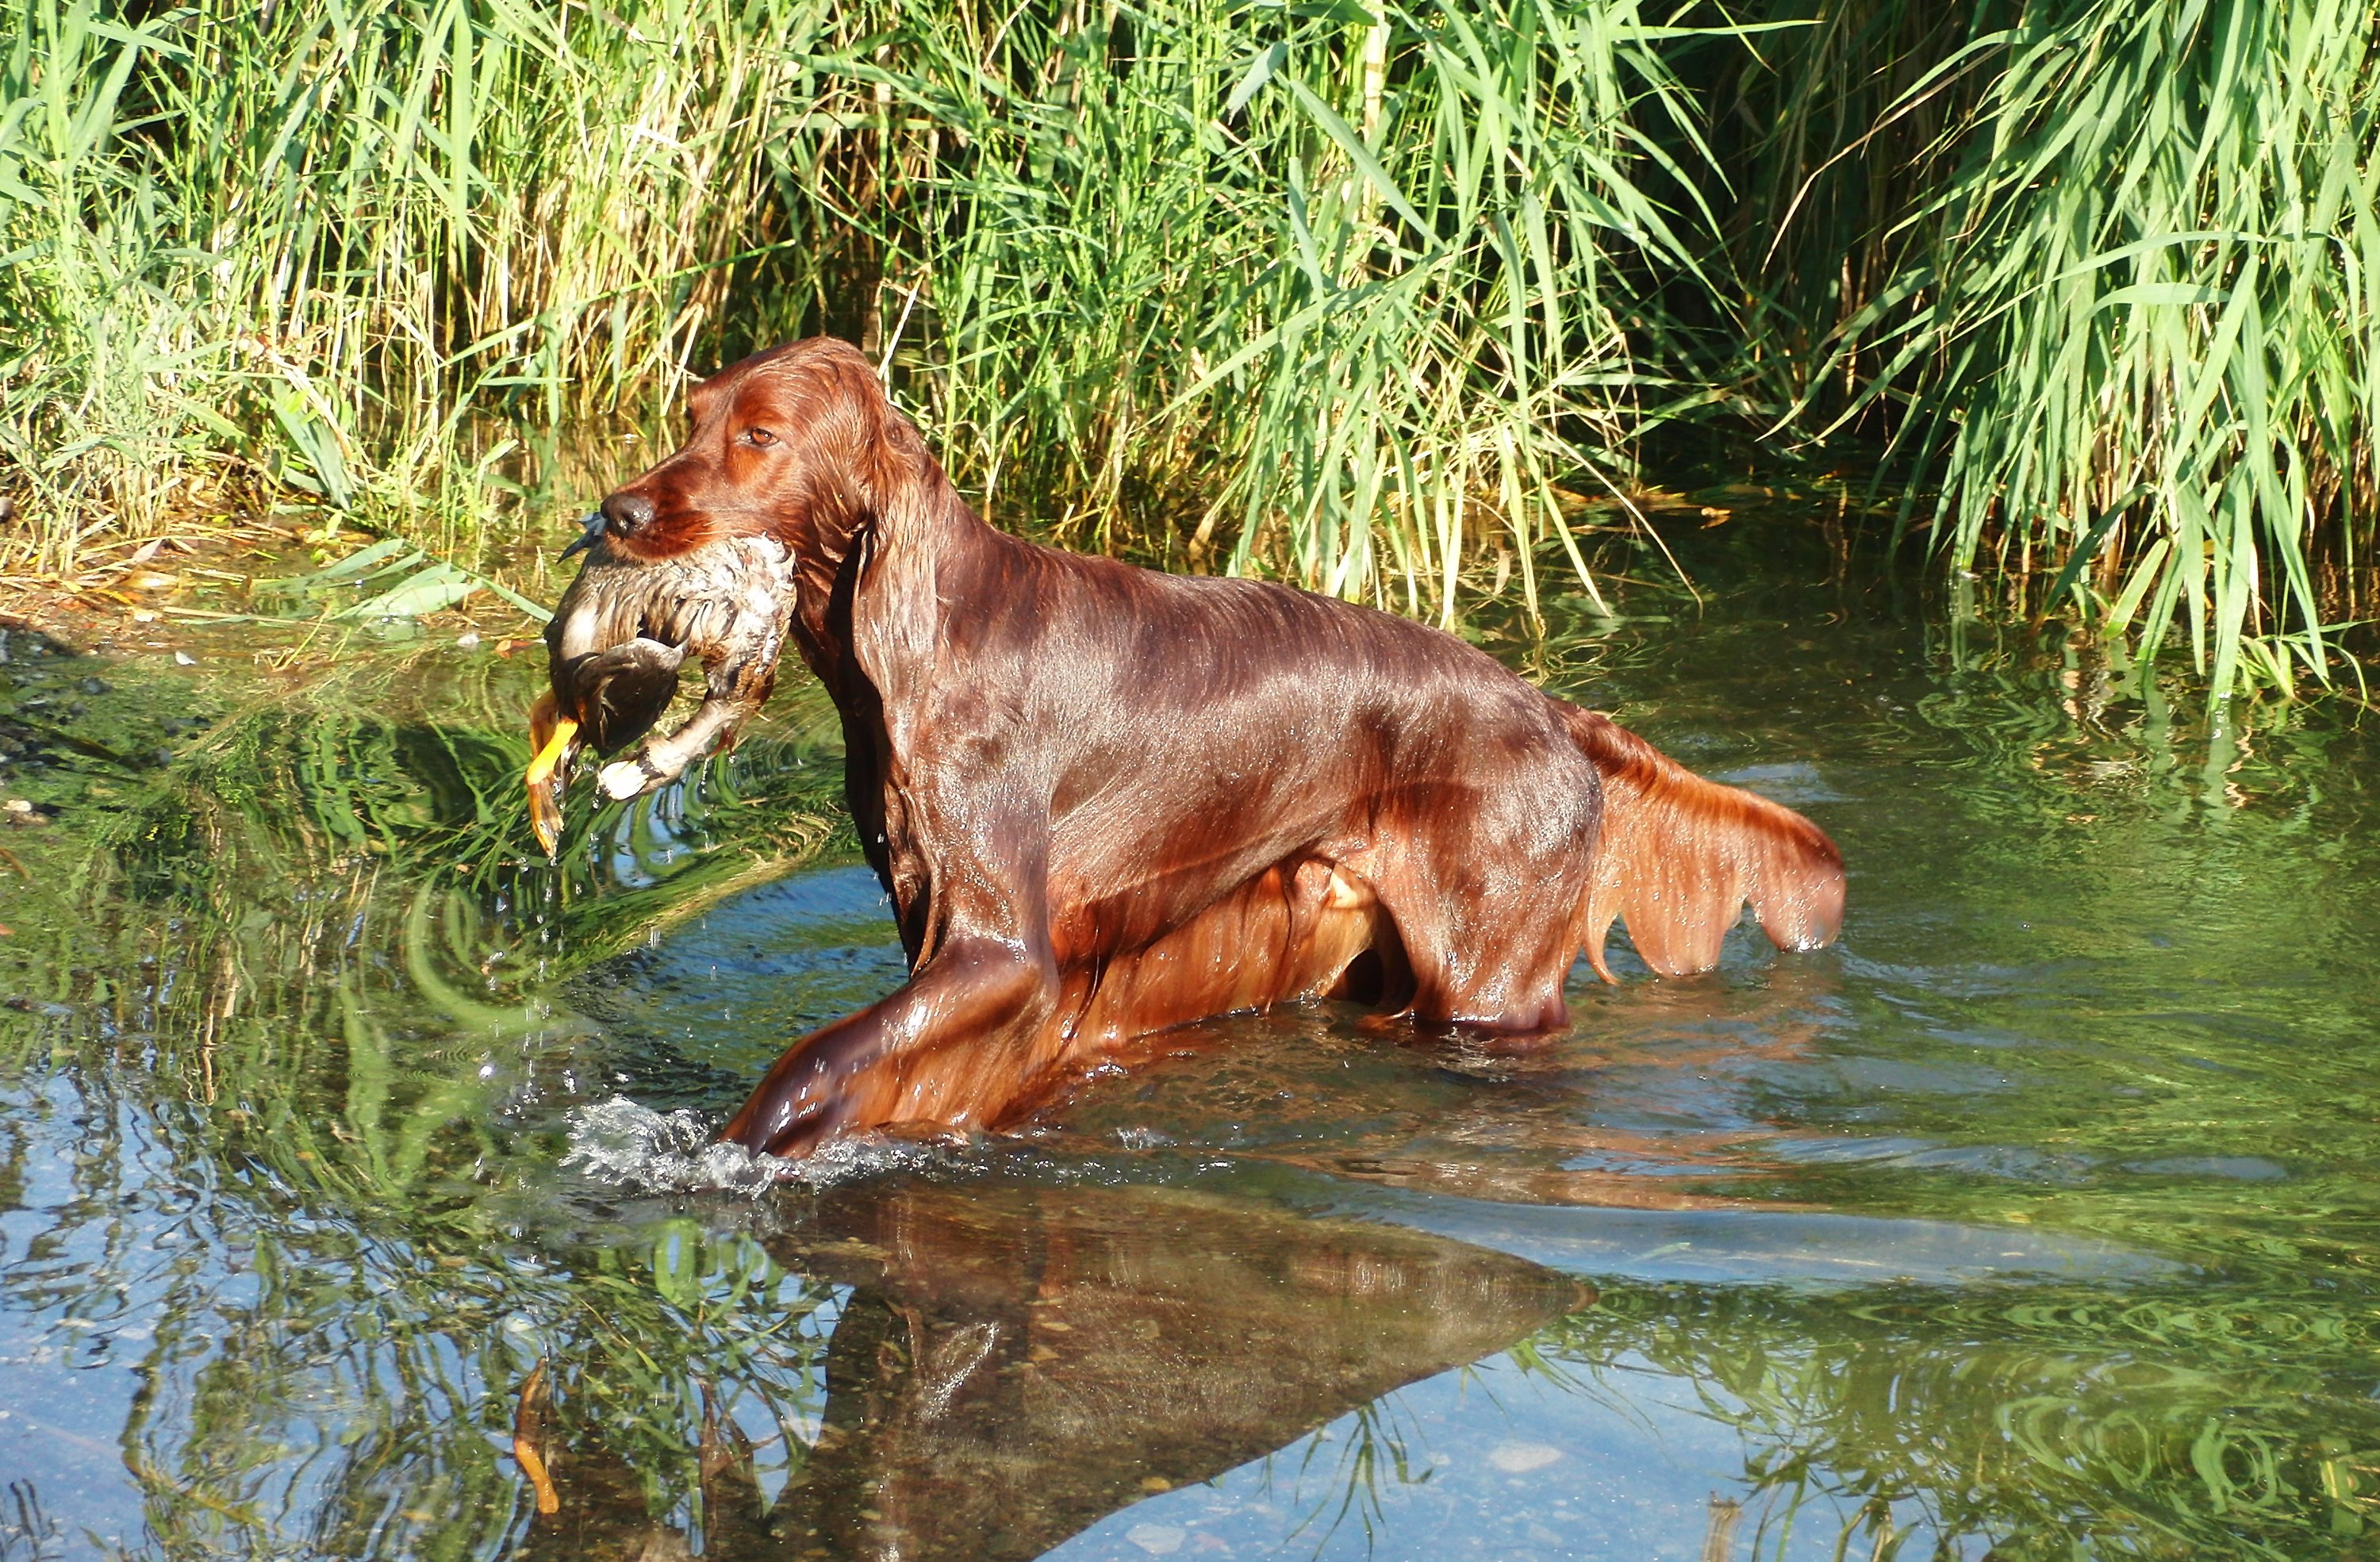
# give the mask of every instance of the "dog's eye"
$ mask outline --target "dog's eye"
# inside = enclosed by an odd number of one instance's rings
[[[773,432],[766,429],[755,427],[746,430],[743,436],[745,442],[754,446],[765,448],[776,444],[779,439]]]

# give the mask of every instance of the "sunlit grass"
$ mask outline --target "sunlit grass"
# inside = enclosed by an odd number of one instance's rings
[[[470,516],[514,451],[485,437],[483,416],[553,419],[619,407],[646,421],[668,413],[684,371],[807,330],[840,330],[892,359],[896,383],[990,505],[1182,562],[1278,568],[1319,587],[1417,606],[1445,602],[1463,566],[1500,547],[1531,590],[1538,545],[1565,534],[1552,485],[1603,482],[1674,371],[1639,361],[1647,274],[1694,272],[1701,248],[1642,182],[1693,145],[1693,114],[1656,47],[1667,31],[1623,5],[1578,13],[1517,0],[1483,10],[1297,12],[1193,4],[1089,13],[650,5],[618,20],[445,1],[371,11],[200,7],[128,26],[84,4],[18,0],[0,163],[12,267],[0,305],[29,348],[7,366],[6,449],[42,564],[66,568],[93,523],[143,527],[166,509],[297,492],[415,532]]]
[[[2380,406],[2380,344],[2368,290],[2380,248],[2374,204],[2380,92],[2370,63],[2375,28],[2369,7],[2322,1],[2080,0],[2017,7],[1963,41],[1934,40],[1934,67],[1900,98],[1899,112],[1961,105],[1919,158],[1950,176],[1909,189],[1903,211],[1865,210],[1872,235],[1889,221],[1895,265],[1852,304],[1804,394],[1849,418],[1871,409],[1911,457],[1918,493],[1939,490],[1937,542],[1952,566],[2010,580],[2013,599],[2034,610],[2072,608],[2118,656],[2155,653],[2172,635],[2216,692],[2331,677],[2339,621],[2370,615],[2356,591],[2375,499],[2373,414]],[[1828,369],[1856,389],[1837,394]]]
[[[823,0],[643,0],[614,10],[427,0],[380,8],[223,6],[124,14],[92,0],[0,0],[0,485],[26,517],[0,539],[11,566],[65,571],[91,543],[195,514],[297,504],[310,527],[390,529],[439,550],[558,519],[668,435],[686,374],[809,331],[861,342],[995,519],[1178,567],[1260,571],[1427,615],[1501,587],[1534,610],[1548,578],[1594,588],[1577,499],[1630,491],[1646,431],[1684,418],[1792,451],[1847,429],[1891,442],[1884,474],[1952,567],[1994,576],[2024,611],[2074,612],[2125,659],[2174,644],[2216,690],[2337,677],[2336,626],[2365,615],[2375,369],[2372,18],[2336,0],[2042,0],[1943,11],[1890,0],[1781,0],[1757,10],[1483,0],[1468,5],[826,6]],[[597,451],[557,477],[558,428]]]

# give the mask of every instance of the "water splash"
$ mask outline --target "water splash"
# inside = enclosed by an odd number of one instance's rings
[[[716,1121],[690,1108],[662,1113],[622,1096],[570,1113],[570,1147],[560,1164],[609,1184],[652,1192],[725,1191],[755,1199],[783,1181],[820,1187],[863,1175],[920,1165],[931,1156],[929,1148],[915,1144],[861,1137],[833,1141],[803,1160],[753,1155],[739,1146],[715,1141]]]

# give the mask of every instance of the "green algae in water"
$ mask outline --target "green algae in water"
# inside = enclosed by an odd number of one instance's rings
[[[651,1110],[723,1114],[785,1038],[897,981],[898,951],[866,875],[837,846],[831,724],[813,694],[788,686],[771,728],[683,788],[574,825],[560,867],[537,859],[516,798],[531,668],[421,642],[381,649],[297,695],[262,680],[13,652],[0,671],[5,788],[55,817],[0,840],[0,1555],[624,1556],[698,1544],[705,1556],[1221,1556],[2328,1557],[2380,1545],[2372,1020],[2380,1004],[2371,741],[2339,709],[2252,709],[2227,733],[2189,727],[2143,681],[2049,639],[1894,611],[1883,592],[1764,585],[1756,575],[1693,606],[1641,592],[1625,617],[1482,636],[1495,650],[1616,712],[1689,762],[1803,807],[1837,835],[1852,867],[1852,917],[1839,951],[1779,960],[1745,938],[1710,978],[1574,989],[1572,1032],[1535,1054],[1476,1057],[1384,1037],[1326,1008],[1218,1021],[1124,1077],[1094,1081],[1017,1138],[892,1156],[760,1196],[667,1193],[565,1167],[575,1115],[625,1095]],[[516,1432],[544,1453],[562,1508],[543,1517],[512,1451]],[[524,1410],[518,1391],[541,1362],[552,1396]]]

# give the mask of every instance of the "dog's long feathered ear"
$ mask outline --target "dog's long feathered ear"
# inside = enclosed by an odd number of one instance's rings
[[[1707,970],[1718,963],[1723,938],[1748,899],[1768,938],[1780,949],[1811,950],[1831,941],[1840,930],[1846,884],[1840,853],[1824,832],[1800,814],[1755,794],[1700,778],[1603,715],[1556,700],[1574,740],[1601,774],[1603,811],[1594,882],[1587,900],[1584,951],[1598,975],[1612,980],[1604,957],[1604,941],[1614,916],[1624,918],[1636,951],[1650,967],[1669,976]]]
[[[866,527],[854,544],[867,552],[852,607],[853,650],[891,707],[903,696],[887,680],[925,677],[932,663],[934,613],[918,608],[935,599],[941,547],[953,519],[965,516],[965,507],[912,422],[894,406],[869,365],[855,352],[838,369],[851,407],[856,409],[857,449],[853,452],[852,467],[868,515]]]
[[[879,525],[897,531],[933,521],[948,500],[948,483],[914,423],[893,403],[870,373],[867,378],[868,403],[865,449],[858,466],[877,511]]]

